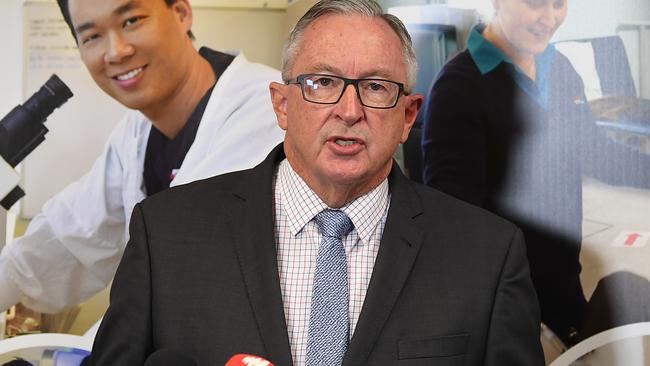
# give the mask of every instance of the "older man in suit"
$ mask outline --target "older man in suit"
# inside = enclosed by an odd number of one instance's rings
[[[221,365],[235,353],[258,354],[279,365],[543,365],[543,358],[539,341],[539,310],[529,275],[521,232],[511,224],[484,211],[406,179],[391,157],[400,142],[405,142],[423,98],[411,93],[416,66],[410,39],[400,20],[385,14],[373,0],[324,0],[315,5],[295,26],[284,49],[283,84],[271,83],[270,90],[279,125],[286,131],[285,141],[254,169],[224,175],[179,187],[146,200],[135,208],[131,223],[131,237],[111,291],[111,304],[94,345],[92,363],[96,365],[139,365],[156,350],[171,349],[192,358],[200,365]]]

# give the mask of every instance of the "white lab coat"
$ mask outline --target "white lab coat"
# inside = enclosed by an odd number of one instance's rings
[[[25,235],[5,247],[0,256],[0,312],[19,301],[33,309],[44,312],[54,312],[78,303],[104,288],[112,280],[128,239],[128,224],[134,205],[145,198],[143,179],[144,158],[151,124],[147,118],[138,111],[129,111],[112,133],[102,154],[87,174],[45,203],[41,213],[32,220]],[[269,81],[281,81],[280,72],[265,66],[248,62],[240,53],[220,77],[210,97],[198,129],[196,137],[171,185],[177,185],[227,172],[250,168],[263,160],[273,147],[283,140],[284,134],[277,124],[268,89]]]

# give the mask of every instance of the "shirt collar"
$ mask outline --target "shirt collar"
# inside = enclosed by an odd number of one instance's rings
[[[478,24],[472,28],[468,37],[467,46],[469,52],[474,62],[477,66],[482,75],[486,74],[496,68],[500,63],[504,61],[512,63],[510,60],[500,49],[483,37],[482,33],[485,28],[485,24]]]
[[[303,228],[308,223],[320,212],[328,207],[292,168],[287,159],[283,159],[279,167],[278,182],[281,204],[285,208],[292,236],[298,235]],[[371,191],[340,208],[351,220],[363,244],[370,243],[371,237],[387,210],[389,201],[388,181],[385,179]]]
[[[199,50],[199,54],[206,60],[208,61],[216,77],[218,78],[224,73],[227,68],[232,62],[236,56],[216,51],[206,47],[201,47]]]

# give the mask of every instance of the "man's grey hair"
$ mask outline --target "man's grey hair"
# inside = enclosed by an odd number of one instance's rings
[[[415,53],[413,49],[411,38],[403,23],[395,16],[391,14],[385,14],[380,5],[373,0],[321,0],[310,9],[297,23],[289,35],[283,47],[282,60],[282,77],[285,82],[290,81],[292,77],[291,73],[298,50],[301,46],[305,31],[311,23],[321,16],[329,14],[346,15],[354,15],[370,17],[377,17],[383,19],[395,32],[400,39],[407,75],[407,81],[405,86],[405,90],[408,94],[415,83],[417,71],[417,63]]]

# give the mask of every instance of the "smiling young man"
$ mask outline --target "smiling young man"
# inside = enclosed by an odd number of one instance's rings
[[[174,351],[194,359],[197,365],[222,365],[235,353],[257,354],[278,365],[396,365],[400,364],[543,365],[543,357],[539,343],[539,312],[529,275],[522,236],[516,227],[486,212],[406,179],[391,158],[399,143],[406,140],[424,96],[410,93],[417,68],[410,38],[403,24],[371,0],[322,0],[310,9],[291,32],[283,53],[283,83],[270,83],[272,102],[280,126],[286,131],[285,140],[257,167],[177,187],[138,204],[134,210],[130,240],[113,283],[110,306],[97,335],[91,358],[92,365],[140,365],[156,350]]]
[[[29,226],[26,234],[4,249],[0,258],[0,308],[4,309],[19,301],[34,309],[45,312],[53,312],[78,303],[106,286],[113,277],[128,238],[127,223],[134,205],[146,197],[172,186],[223,173],[248,168],[259,162],[283,137],[268,101],[268,82],[281,79],[279,72],[265,66],[248,62],[242,54],[235,57],[204,48],[196,51],[191,40],[192,11],[188,0],[58,0],[59,6],[77,41],[82,60],[98,86],[117,101],[131,109],[111,134],[104,151],[88,173],[47,202]]]

